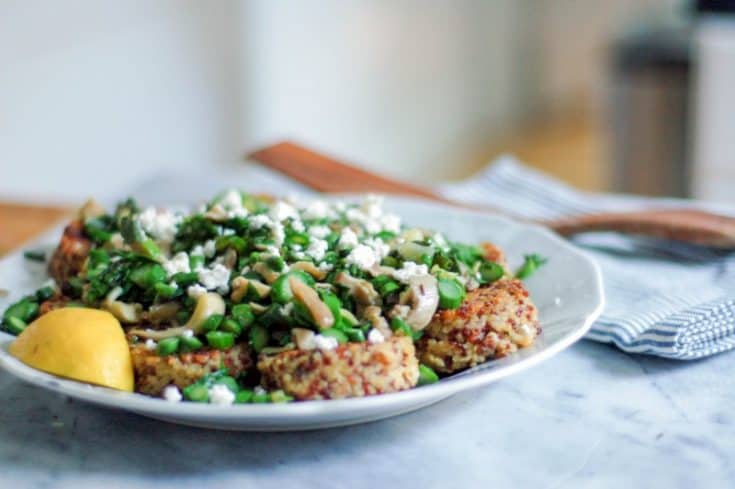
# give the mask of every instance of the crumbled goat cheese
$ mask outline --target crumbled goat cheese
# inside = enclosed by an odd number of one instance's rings
[[[302,221],[298,220],[294,220],[291,222],[291,226],[293,230],[300,233],[305,231],[305,227]]]
[[[235,400],[235,394],[226,386],[222,384],[214,384],[208,391],[209,395],[209,399],[210,403],[220,405],[231,405]]]
[[[331,214],[328,204],[324,201],[320,200],[315,200],[310,202],[303,212],[303,217],[306,219],[321,219],[327,217]]]
[[[146,340],[144,346],[145,344],[146,349],[151,350],[155,350],[157,347],[157,342],[150,338]]]
[[[178,402],[182,401],[182,396],[177,386],[173,385],[169,385],[164,388],[162,393],[162,397],[169,402]]]
[[[315,239],[311,239],[308,247],[305,253],[319,263],[324,257],[328,248],[328,243],[324,240],[313,238]]]
[[[308,233],[310,236],[322,239],[326,237],[331,232],[329,227],[321,225],[316,226],[309,227]]]
[[[169,277],[173,276],[177,273],[190,273],[189,255],[185,252],[180,252],[175,255],[171,259],[164,262],[163,267]]]
[[[173,214],[172,212],[165,210],[159,212],[153,207],[148,207],[138,215],[138,220],[143,230],[152,237],[162,242],[169,243],[174,240],[178,226],[181,221],[181,217]]]
[[[385,341],[385,336],[378,330],[374,328],[373,328],[369,331],[367,339],[372,344],[374,344],[381,343]]]
[[[355,247],[358,243],[358,239],[356,234],[348,226],[342,229],[338,244],[339,248],[347,249]]]
[[[319,270],[328,272],[332,270],[334,267],[334,265],[326,262],[321,262],[317,267]]]
[[[330,336],[326,336],[318,334],[314,336],[314,345],[316,349],[323,350],[331,350],[336,349],[339,343],[336,338]]]
[[[390,253],[390,247],[386,244],[379,238],[369,238],[364,241],[365,245],[373,249],[376,255],[378,263],[380,261]]]
[[[279,257],[281,256],[280,250],[278,247],[271,245],[267,245],[264,250],[266,252],[272,256]]]
[[[346,263],[357,265],[360,269],[365,270],[369,269],[379,261],[379,259],[375,251],[370,247],[364,244],[360,244],[352,249],[352,250],[345,259]]]
[[[189,329],[184,329],[181,335],[181,336],[185,338],[192,338],[194,335],[193,330]]]
[[[190,252],[190,256],[204,256],[204,251],[202,246],[198,244],[192,248]]]
[[[267,392],[263,387],[258,385],[259,386],[255,386],[253,390],[254,394],[254,395],[258,395],[258,396],[267,394]]]
[[[211,268],[204,268],[198,272],[198,281],[208,290],[212,290],[217,289],[218,291],[227,292],[229,286],[230,270],[222,264],[214,263]]]
[[[242,207],[242,198],[241,193],[234,189],[230,189],[220,198],[218,202],[226,209],[233,209],[237,208]]]
[[[203,247],[203,255],[208,258],[210,258],[214,256],[216,252],[216,244],[214,240],[210,240],[206,241]]]
[[[416,264],[415,262],[405,261],[401,269],[398,269],[393,272],[393,277],[401,282],[405,283],[409,282],[413,278],[419,276],[427,275],[429,271],[427,265],[423,264]]]
[[[274,223],[271,229],[272,231],[272,237],[276,246],[281,246],[285,239],[285,233],[284,226],[279,223]]]
[[[401,229],[401,221],[400,217],[395,214],[386,214],[380,218],[380,223],[383,230],[395,233],[399,233]]]
[[[196,299],[207,292],[206,288],[198,284],[193,284],[187,288],[187,295],[192,298]]]
[[[230,236],[235,234],[235,230],[230,228],[225,228],[222,233],[223,236]]]
[[[381,196],[373,194],[368,194],[361,206],[361,209],[368,218],[374,219],[379,218],[383,213],[382,205],[383,207],[384,198]]]
[[[259,229],[265,226],[269,227],[274,223],[267,215],[263,214],[258,214],[250,218],[249,223],[250,228],[255,229]]]
[[[281,222],[289,218],[291,218],[295,220],[299,220],[299,215],[296,209],[291,205],[283,201],[277,201],[271,208],[269,214],[274,221]]]

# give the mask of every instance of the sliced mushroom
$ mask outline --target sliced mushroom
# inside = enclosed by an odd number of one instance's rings
[[[240,302],[246,295],[252,286],[259,298],[263,298],[270,294],[271,287],[263,283],[258,280],[245,278],[246,277],[237,277],[231,282],[232,290],[230,297],[233,302]]]
[[[363,311],[363,317],[370,322],[374,329],[377,329],[386,339],[392,335],[392,331],[389,326],[387,321],[383,315],[380,307],[376,306],[368,306]]]
[[[268,307],[258,303],[254,302],[249,302],[249,305],[254,314],[258,314],[259,315],[265,313],[268,309]]]
[[[101,306],[118,319],[121,323],[130,324],[134,324],[140,322],[142,314],[142,305],[135,303],[126,303],[116,300],[122,293],[122,287],[116,287],[108,293]]]
[[[439,301],[439,297],[436,278],[429,274],[412,277],[409,282],[408,288],[401,296],[401,304],[409,304],[411,308],[404,320],[415,330],[421,330],[427,326],[431,320],[438,306]]]
[[[208,292],[198,297],[196,306],[189,320],[185,325],[158,331],[143,329],[133,329],[129,333],[145,338],[157,340],[182,335],[187,330],[191,330],[194,334],[198,334],[202,333],[202,326],[207,319],[213,315],[225,313],[225,304],[222,298],[219,294]]]
[[[159,324],[172,321],[180,308],[179,304],[175,302],[166,302],[168,303],[159,304],[151,306],[147,314],[147,317],[150,322],[154,324]]]
[[[252,267],[255,272],[261,275],[265,279],[268,284],[272,284],[280,275],[279,273],[273,270],[264,262],[258,262]]]
[[[298,270],[303,271],[307,273],[317,280],[322,280],[327,276],[327,272],[316,267],[313,263],[305,261],[299,261],[290,266],[291,270]]]
[[[298,278],[291,276],[289,279],[289,285],[294,296],[298,300],[309,310],[314,321],[317,326],[322,329],[331,328],[334,324],[334,317],[326,304],[320,300],[318,293]]]
[[[226,220],[229,218],[226,210],[218,203],[210,208],[204,215],[207,218],[213,221],[217,222],[221,222]]]
[[[88,199],[78,211],[78,215],[81,220],[84,221],[104,215],[106,212],[103,206],[94,199]]]
[[[359,304],[364,305],[380,305],[381,301],[381,298],[371,283],[365,280],[355,278],[345,272],[340,272],[335,278],[335,283],[347,288],[352,296],[356,299]]]
[[[316,348],[315,339],[314,341],[315,333],[309,329],[301,328],[292,328],[291,333],[292,337],[298,349],[303,350],[311,350]]]
[[[222,257],[221,263],[226,267],[230,269],[234,268],[237,262],[237,257],[238,259],[237,253],[234,249],[228,248]]]
[[[404,231],[400,236],[404,241],[410,242],[417,241],[421,241],[424,239],[425,235],[424,231],[418,228],[412,228]]]

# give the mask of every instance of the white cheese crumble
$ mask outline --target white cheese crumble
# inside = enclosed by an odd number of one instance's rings
[[[345,263],[357,265],[360,269],[365,270],[369,269],[375,265],[379,260],[378,256],[372,248],[364,244],[360,244],[351,251],[345,259]]]
[[[328,243],[324,240],[315,238],[311,239],[308,247],[304,253],[309,256],[318,262],[322,260],[325,256],[326,252],[328,248]]]
[[[374,328],[372,328],[369,332],[367,337],[368,341],[372,344],[376,344],[381,343],[385,341],[385,336],[378,330]]]
[[[390,253],[390,247],[386,244],[379,238],[369,238],[364,241],[364,245],[371,247],[375,253],[378,262],[380,261]]]
[[[194,335],[193,330],[189,329],[184,329],[181,335],[181,336],[185,338],[192,338]]]
[[[309,228],[308,233],[310,236],[322,239],[326,237],[331,232],[329,227],[322,225],[314,226]]]
[[[269,227],[274,223],[267,215],[263,214],[257,214],[259,215],[252,216],[249,221],[249,227],[253,229],[259,229],[265,226]]]
[[[331,350],[336,349],[339,343],[336,338],[330,336],[326,336],[318,334],[314,336],[314,348],[321,350]]]
[[[192,298],[196,299],[201,296],[207,292],[206,288],[198,284],[193,284],[187,288],[187,295]]]
[[[423,264],[417,264],[414,262],[407,261],[403,263],[403,264],[401,269],[397,269],[392,273],[393,277],[401,282],[405,283],[409,282],[413,278],[419,276],[427,275],[429,272],[427,265]]]
[[[275,221],[280,222],[290,218],[297,220],[299,219],[299,215],[296,209],[291,205],[283,201],[277,201],[271,208],[269,214],[271,218]]]
[[[177,386],[173,385],[169,385],[164,388],[162,393],[162,397],[169,402],[178,402],[182,401],[182,396]]]
[[[138,216],[138,221],[145,232],[152,237],[162,242],[169,243],[174,240],[177,230],[178,225],[181,221],[181,217],[173,214],[171,211],[166,210],[158,211],[153,207],[147,207]]]
[[[399,233],[401,229],[401,221],[400,217],[395,214],[386,214],[380,218],[380,223],[383,230],[395,233]]]
[[[155,350],[157,347],[157,342],[150,338],[146,340],[145,345],[146,349],[151,350]]]
[[[253,390],[254,394],[254,395],[258,395],[258,396],[267,394],[267,392],[263,387],[258,385],[259,386],[255,386]]]
[[[222,384],[215,384],[208,390],[210,403],[220,405],[231,405],[235,400],[235,394],[226,386]]]
[[[338,247],[344,249],[354,248],[358,244],[358,240],[357,236],[352,229],[346,227],[342,229],[340,237],[338,243]]]
[[[216,244],[214,240],[210,240],[206,241],[203,247],[203,255],[208,258],[210,258],[214,256],[216,252]]]
[[[284,226],[276,221],[271,228],[272,232],[272,237],[275,245],[280,247],[283,243],[285,239],[285,233]]]
[[[163,267],[169,278],[177,273],[190,273],[189,255],[185,252],[179,252],[170,259],[163,263]]]
[[[324,201],[320,200],[314,200],[309,203],[307,207],[303,211],[303,217],[306,219],[321,219],[330,216],[331,214],[328,204]]]
[[[294,220],[291,222],[291,226],[293,230],[300,233],[305,231],[305,227],[302,221],[298,220]]]
[[[212,290],[216,289],[225,293],[228,291],[229,287],[230,269],[219,263],[214,263],[211,268],[205,268],[198,271],[198,279],[202,286],[208,290]]]
[[[248,211],[243,207],[242,200],[242,196],[240,192],[234,189],[228,191],[218,202],[221,207],[225,210],[228,218],[237,217],[244,217],[248,215]]]

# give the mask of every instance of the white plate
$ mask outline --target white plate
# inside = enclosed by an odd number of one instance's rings
[[[442,380],[436,384],[398,393],[355,399],[277,404],[220,406],[191,403],[173,403],[137,394],[124,393],[60,378],[32,369],[7,354],[7,346],[12,340],[11,336],[0,332],[0,366],[26,382],[76,398],[111,408],[128,410],[142,415],[182,424],[221,429],[267,431],[315,429],[360,423],[402,414],[432,404],[461,391],[485,385],[518,372],[550,358],[581,338],[601,312],[604,302],[601,276],[598,267],[586,254],[554,234],[540,227],[511,221],[504,218],[414,199],[388,198],[385,207],[400,214],[406,223],[442,231],[454,240],[472,243],[491,241],[501,246],[514,266],[521,262],[523,254],[534,252],[549,258],[549,262],[526,282],[533,300],[539,309],[543,332],[533,346],[502,359],[492,361]],[[0,303],[2,309],[19,296],[35,289],[43,280],[42,268],[25,263],[20,253],[16,253],[0,262],[0,288],[12,289],[12,295]],[[46,235],[42,243],[53,244],[59,235],[57,231]]]

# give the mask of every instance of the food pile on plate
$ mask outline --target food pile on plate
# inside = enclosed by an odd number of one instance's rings
[[[519,270],[510,271],[502,251],[490,243],[475,245],[458,243],[438,232],[404,226],[399,216],[384,211],[381,198],[370,196],[361,203],[279,200],[228,190],[191,212],[139,207],[133,199],[120,203],[111,214],[91,201],[67,227],[48,265],[52,282],[6,309],[1,328],[19,336],[10,351],[28,364],[59,375],[168,399],[222,404],[346,398],[394,392],[437,381],[440,375],[447,375],[531,345],[540,332],[536,309],[521,281],[544,262],[538,255],[528,255]]]

